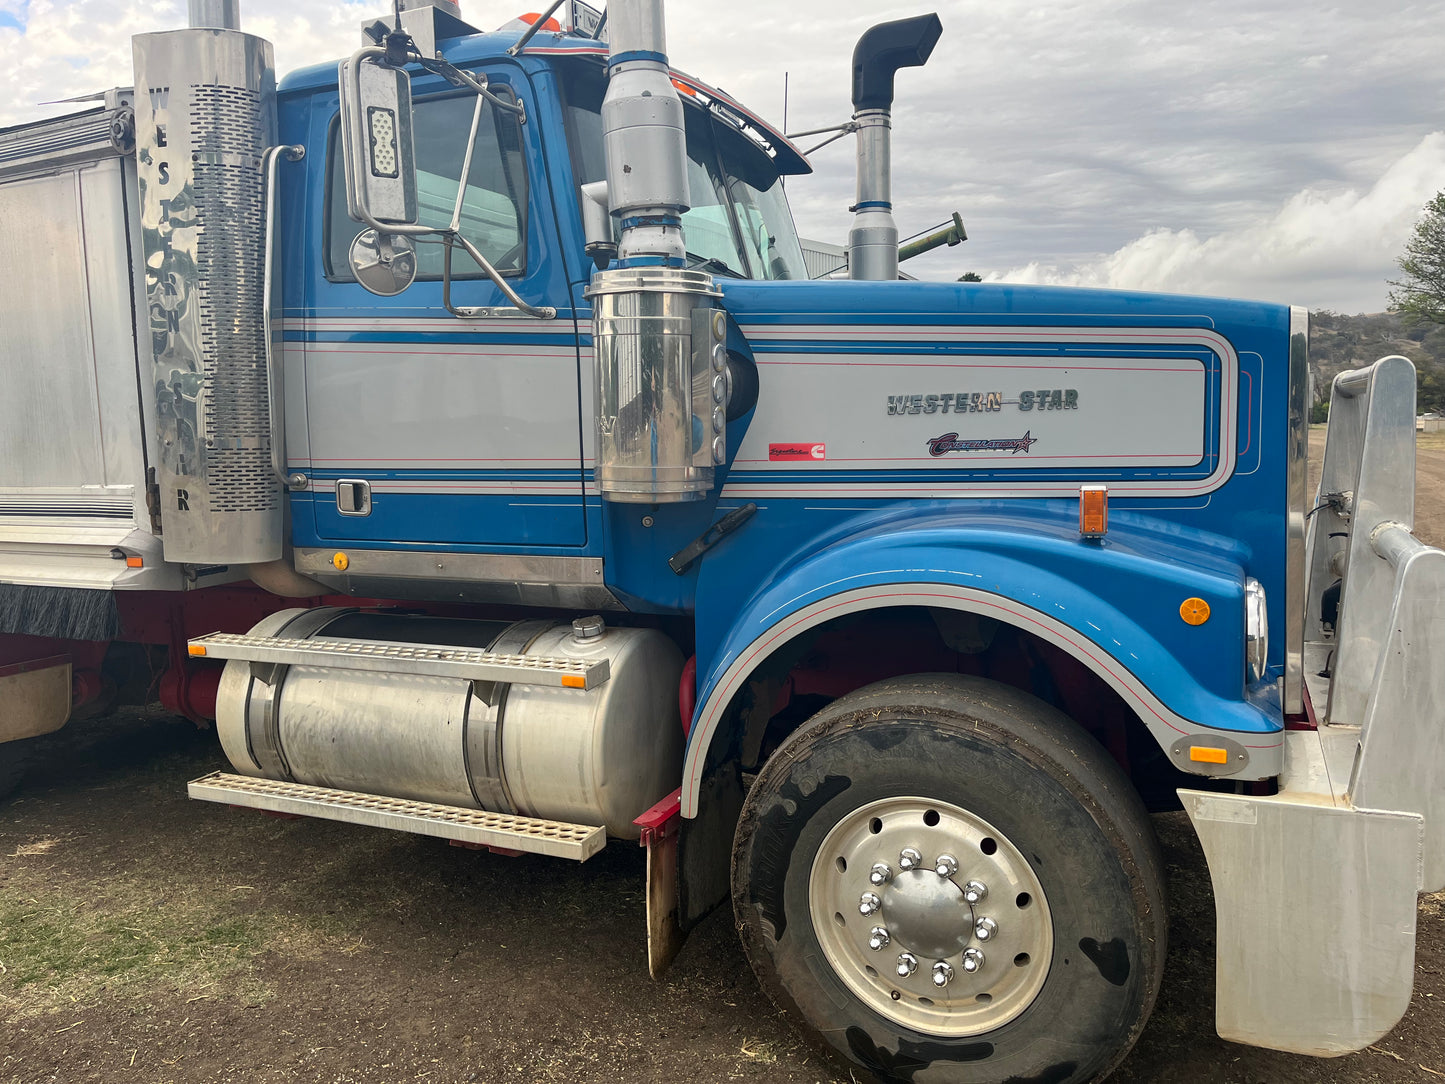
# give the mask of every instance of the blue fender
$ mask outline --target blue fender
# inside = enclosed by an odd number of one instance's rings
[[[1246,575],[1234,542],[1134,513],[1113,514],[1106,542],[1080,540],[1075,517],[1060,503],[1026,510],[999,506],[962,513],[933,506],[911,514],[894,510],[854,519],[804,552],[790,555],[751,593],[734,578],[727,558],[704,570],[699,582],[698,613],[735,615],[714,623],[715,635],[699,627],[700,690],[683,771],[682,815],[695,816],[704,764],[729,702],[758,666],[779,648],[808,629],[851,612],[905,606],[941,607],[975,612],[1018,626],[1073,654],[1126,700],[1165,749],[1182,736],[1222,730],[1247,751],[1248,765],[1232,779],[1261,779],[1278,775],[1283,726],[1268,704],[1247,697],[1245,686],[1243,586]],[[1201,597],[1210,607],[1209,620],[1194,626],[1181,619],[1180,604]],[[756,563],[736,569],[756,585]]]

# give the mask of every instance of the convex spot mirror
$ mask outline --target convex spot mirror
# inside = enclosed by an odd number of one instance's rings
[[[399,294],[411,285],[417,274],[416,244],[408,237],[399,234],[379,233],[374,229],[366,229],[355,237],[348,251],[348,261],[357,282],[367,290],[379,296],[390,297]]]
[[[417,183],[410,81],[406,71],[379,63],[382,49],[366,48],[340,64],[341,135],[349,217],[384,233],[386,225],[415,225],[418,215]]]

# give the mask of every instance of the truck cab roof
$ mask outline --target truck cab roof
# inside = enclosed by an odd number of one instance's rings
[[[534,63],[547,64],[560,57],[582,58],[605,64],[608,51],[606,44],[594,39],[566,33],[545,33],[536,35],[519,58],[507,57],[507,50],[522,36],[518,30],[508,29],[447,39],[439,43],[449,62],[461,66],[504,58],[514,60],[526,67],[529,59]],[[723,91],[674,68],[672,74],[684,98],[709,109],[731,123],[769,154],[781,175],[811,174],[812,167],[804,156],[783,133]],[[308,66],[289,73],[279,83],[278,92],[283,95],[337,87],[337,61]]]

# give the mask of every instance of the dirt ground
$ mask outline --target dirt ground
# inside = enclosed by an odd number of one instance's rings
[[[42,746],[27,785],[0,811],[0,1084],[111,1082],[465,1082],[761,1081],[782,1084],[849,1081],[804,1047],[758,991],[724,910],[714,914],[691,937],[672,972],[658,983],[646,977],[642,851],[616,842],[584,865],[533,857],[509,858],[455,849],[434,840],[308,820],[284,820],[187,800],[185,782],[225,764],[213,736],[154,712],[133,711],[72,725]],[[1327,1062],[1231,1045],[1213,1035],[1213,912],[1203,855],[1182,813],[1156,817],[1168,868],[1173,909],[1165,990],[1143,1038],[1113,1080],[1218,1084],[1441,1081],[1445,1069],[1445,895],[1421,901],[1414,999],[1397,1030],[1367,1051]],[[1421,447],[1420,532],[1437,545],[1445,541],[1445,438]]]

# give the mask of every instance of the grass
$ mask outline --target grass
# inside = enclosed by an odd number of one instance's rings
[[[277,939],[259,915],[227,913],[226,900],[176,903],[155,899],[155,890],[132,884],[101,898],[16,885],[13,877],[0,899],[0,1001],[6,1014],[30,1015],[92,998],[103,990],[171,988],[179,991],[211,986],[228,977],[227,992],[249,1001],[265,999],[266,990],[250,978],[251,961]]]

